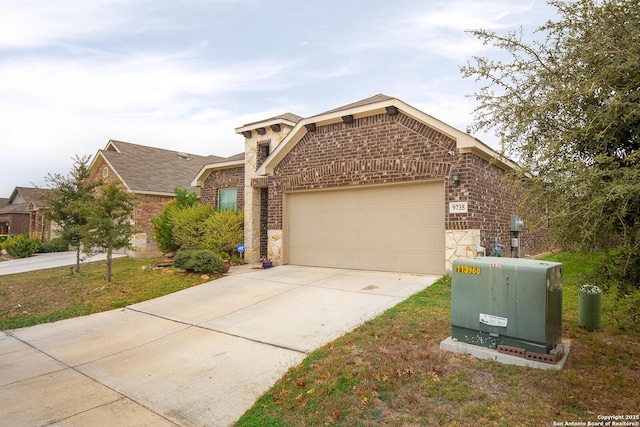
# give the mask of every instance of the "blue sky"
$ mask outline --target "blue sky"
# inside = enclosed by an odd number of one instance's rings
[[[243,0],[0,0],[0,197],[8,197],[15,186],[45,186],[47,173],[69,173],[74,155],[93,155],[113,139],[198,154],[232,155],[243,150],[243,137],[234,133],[236,127],[287,112],[306,117],[380,93],[395,97],[463,131],[471,122],[475,99],[467,97],[480,87],[472,80],[463,79],[458,69],[475,55],[494,55],[464,30],[482,28],[505,32],[522,26],[530,32],[555,15],[553,9],[540,0],[393,0],[289,1]],[[492,135],[476,135],[482,140],[497,148],[497,138]]]

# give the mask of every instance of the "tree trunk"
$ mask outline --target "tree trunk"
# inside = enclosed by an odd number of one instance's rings
[[[80,253],[81,249],[79,243],[76,247],[76,270],[75,268],[76,273],[79,273],[80,271]]]
[[[111,268],[112,254],[112,250],[110,247],[107,251],[107,271],[105,279],[107,284],[111,282]]]

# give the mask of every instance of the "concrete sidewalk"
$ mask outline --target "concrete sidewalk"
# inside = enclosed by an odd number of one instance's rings
[[[35,254],[30,257],[0,262],[0,276],[4,275],[20,273],[31,271],[58,267],[76,265],[76,251],[68,251],[66,252],[44,253]],[[85,254],[81,254],[82,263],[105,260],[106,254],[97,254],[89,257]],[[127,256],[122,254],[113,254],[113,258]]]
[[[0,419],[7,425],[22,426],[62,425],[66,426],[133,425],[227,426],[235,421],[291,367],[301,362],[308,353],[340,336],[433,283],[438,277],[390,273],[290,266],[258,271],[244,266],[227,277],[160,298],[104,313],[0,333]]]

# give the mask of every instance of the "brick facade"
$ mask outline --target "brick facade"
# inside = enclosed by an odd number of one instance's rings
[[[336,123],[318,127],[316,131],[307,133],[278,165],[274,170],[275,185],[270,185],[269,206],[269,229],[282,229],[282,195],[284,191],[308,189],[333,188],[348,186],[394,183],[416,180],[443,179],[448,192],[451,164],[444,161],[450,151],[455,150],[455,140],[405,115],[392,116],[378,114],[356,119],[353,124]]]
[[[445,187],[446,230],[479,229],[481,245],[490,248],[497,234],[500,243],[508,247],[510,234],[510,214],[517,214],[518,198],[515,192],[504,179],[505,171],[495,164],[483,159],[472,153],[459,153],[454,139],[405,114],[390,116],[383,113],[356,119],[353,124],[337,123],[317,127],[316,131],[307,133],[274,169],[274,175],[270,178],[268,230],[279,230],[283,229],[283,193],[287,191],[397,183],[419,180],[443,179]],[[541,239],[532,240],[525,245],[523,255],[538,253],[544,250]],[[465,214],[448,213],[449,202],[466,201],[469,211]],[[460,186],[455,186],[451,177],[452,170],[458,170],[460,174]],[[526,232],[522,237],[526,243]]]
[[[238,197],[237,204],[238,210],[244,210],[244,196],[245,170],[244,166],[231,168],[218,170],[213,170],[206,179],[203,186],[201,187],[200,196],[202,203],[209,204],[217,208],[218,206],[218,190],[226,188],[238,188],[237,197]]]
[[[153,236],[153,226],[151,219],[158,216],[164,209],[167,202],[173,199],[173,197],[157,195],[139,194],[136,197],[136,205],[134,211],[134,228],[136,232],[132,240],[134,250],[129,255],[135,258],[144,258],[159,257],[161,253],[157,246]],[[92,183],[101,180],[105,182],[119,181],[117,175],[104,159],[101,159],[94,169],[94,173],[88,178]]]
[[[283,208],[284,194],[288,192],[321,189],[332,189],[426,181],[442,183],[444,190],[445,265],[450,268],[453,260],[461,257],[476,256],[484,247],[488,256],[497,236],[498,243],[504,246],[504,256],[512,256],[510,224],[510,215],[519,215],[518,208],[521,197],[505,178],[515,163],[501,157],[479,140],[421,112],[397,99],[378,94],[372,97],[305,119],[298,118],[295,122],[283,121],[281,116],[246,125],[235,130],[245,138],[245,168],[213,169],[201,188],[202,201],[216,206],[219,188],[244,187],[244,192],[238,191],[238,206],[243,206],[245,214],[245,259],[256,260],[265,254],[265,239],[267,255],[277,262],[283,260],[284,231]],[[526,223],[521,236],[521,256],[533,255],[546,250],[543,233],[527,233]],[[449,212],[451,202],[466,202],[466,212]],[[453,171],[460,177],[459,182],[453,180]]]
[[[29,233],[30,229],[30,213],[8,213],[0,215],[0,223],[4,224],[7,223],[9,224],[8,229],[8,234],[16,234]]]
[[[165,207],[166,203],[173,199],[173,197],[143,194],[137,196],[136,205],[134,211],[134,226],[136,231],[135,240],[136,253],[133,253],[134,257],[155,257],[161,255],[153,236],[154,227],[151,220],[161,214]]]

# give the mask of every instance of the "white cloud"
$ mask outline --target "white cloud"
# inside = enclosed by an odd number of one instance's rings
[[[211,98],[233,92],[264,89],[266,81],[273,82],[286,70],[295,65],[286,61],[259,60],[253,63],[223,64],[200,64],[196,61],[184,60],[161,56],[135,56],[97,62],[92,59],[66,60],[46,59],[5,61],[0,68],[0,96],[6,99],[13,99],[17,104],[29,105],[34,102],[54,108],[70,109],[79,112],[156,111],[160,110],[172,114],[178,110],[189,112],[200,104],[209,105]]]
[[[354,40],[341,48],[349,53],[365,50],[377,49],[406,51],[411,50],[417,55],[429,54],[461,61],[486,49],[480,42],[465,31],[482,28],[494,30],[513,29],[521,25],[524,19],[530,19],[527,15],[534,7],[535,1],[530,0],[524,1],[500,0],[486,1],[462,0],[464,1],[424,2],[422,7],[400,16],[390,17],[384,25],[378,25],[366,28],[354,36]]]
[[[131,3],[127,0],[98,0],[86,1],[64,0],[48,1],[44,2],[39,0],[20,0],[0,3],[0,46],[13,48],[20,47],[35,47],[51,45],[71,40],[76,40],[88,37],[94,38],[108,33],[115,30],[132,29],[126,25],[129,21],[129,14],[125,13],[125,8],[131,7]]]

